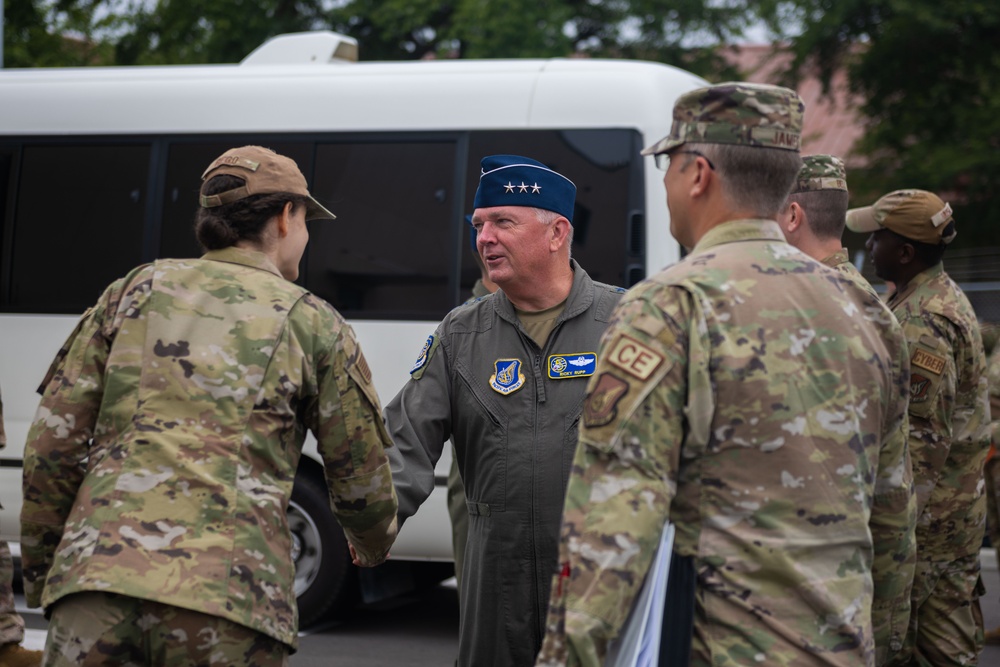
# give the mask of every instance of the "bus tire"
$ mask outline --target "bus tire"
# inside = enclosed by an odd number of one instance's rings
[[[301,470],[296,478],[288,511],[288,520],[292,538],[292,554],[295,565],[295,577],[294,588],[298,606],[300,627],[305,628],[327,618],[343,615],[355,606],[359,598],[359,587],[356,567],[352,564],[346,538],[332,511],[325,481],[318,475]]]

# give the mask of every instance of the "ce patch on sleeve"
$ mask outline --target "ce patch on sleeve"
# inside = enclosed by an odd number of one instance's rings
[[[648,379],[664,361],[663,355],[630,336],[622,334],[616,340],[607,359],[609,363],[631,376],[643,381]]]

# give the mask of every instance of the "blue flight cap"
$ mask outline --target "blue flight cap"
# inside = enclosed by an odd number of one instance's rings
[[[565,217],[572,223],[576,191],[576,187],[572,181],[535,160],[515,155],[495,155],[482,158],[480,182],[474,200],[474,208],[487,208],[501,206],[521,206],[539,208],[555,212]]]

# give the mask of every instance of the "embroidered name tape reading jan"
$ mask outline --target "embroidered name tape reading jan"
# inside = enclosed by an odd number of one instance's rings
[[[607,360],[613,365],[630,375],[640,380],[647,380],[664,361],[664,356],[640,342],[629,336],[622,334],[616,341]]]
[[[577,377],[587,377],[593,375],[596,368],[597,357],[596,353],[590,352],[585,353],[555,354],[549,356],[547,366],[549,379],[565,379]]]
[[[927,352],[923,350],[916,349],[911,358],[911,365],[915,366],[939,375],[943,372],[946,362],[944,358]]]

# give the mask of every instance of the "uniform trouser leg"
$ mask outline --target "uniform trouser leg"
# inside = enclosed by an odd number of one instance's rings
[[[9,644],[18,644],[22,642],[24,637],[24,620],[15,610],[13,588],[12,588],[14,573],[13,561],[8,543],[0,540],[0,645]]]
[[[453,455],[451,467],[449,471],[447,487],[447,503],[452,526],[453,548],[457,586],[460,595],[462,579],[462,567],[468,534],[469,517],[464,486],[458,467],[457,460],[453,447]]]
[[[187,667],[244,665],[248,667],[286,667],[288,659],[288,646],[256,631],[228,620],[194,611],[125,596],[96,592],[72,594],[57,602],[51,615],[43,663],[45,667],[143,666],[156,667]]]
[[[983,622],[979,599],[984,590],[980,575],[979,555],[977,553],[951,562],[934,562],[918,561],[914,581],[910,624],[903,650],[893,658],[891,665],[918,665],[922,667],[955,667],[977,665],[979,656],[984,649]]]
[[[984,471],[984,475],[987,497],[987,527],[991,544],[1000,554],[1000,492],[1000,458],[1000,454],[987,461]]]

